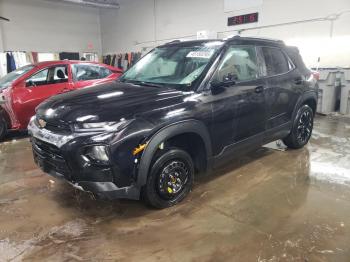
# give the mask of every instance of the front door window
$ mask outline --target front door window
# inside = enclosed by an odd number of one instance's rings
[[[53,84],[64,83],[68,82],[68,79],[67,66],[63,65],[59,66],[57,66],[44,69],[31,76],[31,77],[26,80],[26,85],[29,86],[37,86],[48,85]]]
[[[253,46],[233,46],[229,47],[216,72],[213,79],[215,82],[234,81],[238,82],[256,80],[259,76],[259,69],[257,61],[256,48]]]

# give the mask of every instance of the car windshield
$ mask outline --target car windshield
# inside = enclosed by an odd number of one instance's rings
[[[196,46],[165,46],[156,48],[146,55],[123,75],[119,81],[158,86],[166,85],[185,86],[189,87],[201,74],[212,57],[218,49],[222,46],[222,42],[219,41],[215,42],[209,42]]]
[[[29,65],[22,67],[8,74],[1,78],[0,79],[0,92],[3,88],[4,89],[11,85],[11,83],[19,78],[34,68],[34,66],[32,65]]]

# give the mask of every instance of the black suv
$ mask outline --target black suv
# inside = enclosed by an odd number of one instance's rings
[[[310,70],[305,67],[297,48],[287,46],[281,41],[236,36],[227,40],[176,41],[157,47],[142,58],[117,81],[56,96],[41,104],[29,125],[35,161],[45,172],[68,181],[77,188],[107,199],[123,198],[138,199],[142,198],[157,208],[169,207],[181,201],[190,192],[195,174],[203,173],[244,152],[281,138],[289,148],[301,148],[307,143],[311,135],[317,102],[317,84]]]

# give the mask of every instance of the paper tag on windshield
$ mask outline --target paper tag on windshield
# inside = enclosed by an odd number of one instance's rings
[[[190,58],[203,58],[208,59],[213,55],[214,51],[215,50],[212,50],[208,51],[192,51],[187,54],[187,57]]]

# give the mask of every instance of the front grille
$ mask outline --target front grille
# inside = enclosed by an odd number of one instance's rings
[[[55,123],[47,122],[45,129],[46,129],[53,132],[58,133],[71,133],[71,129],[69,125],[64,123]]]
[[[33,145],[37,147],[39,149],[40,153],[43,153],[48,156],[55,158],[63,159],[63,156],[60,149],[57,147],[51,144],[45,142],[38,139],[32,138],[33,142]]]
[[[32,138],[32,142],[34,155],[36,161],[45,172],[55,171],[63,175],[68,179],[70,179],[70,171],[61,151],[58,147],[55,146],[38,139]]]
[[[72,131],[70,125],[66,123],[60,122],[52,122],[46,121],[45,120],[46,124],[44,128],[55,133],[65,134],[73,132]],[[36,118],[36,125],[40,127],[40,126],[38,118]]]

